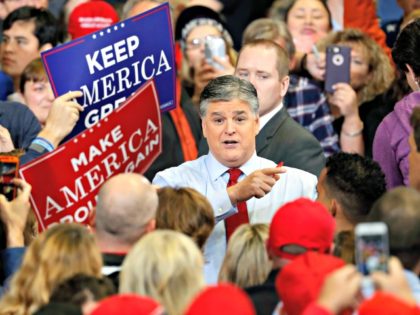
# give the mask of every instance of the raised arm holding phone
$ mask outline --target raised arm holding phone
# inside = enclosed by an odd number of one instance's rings
[[[178,18],[176,25],[176,39],[180,41],[183,55],[181,75],[184,85],[191,95],[193,102],[198,108],[199,98],[202,91],[209,81],[221,75],[233,74],[236,61],[236,54],[232,47],[233,43],[230,35],[226,29],[225,25],[218,13],[204,6],[192,6],[185,9]]]
[[[335,118],[334,125],[335,130],[340,136],[340,144],[343,151],[357,153],[371,157],[372,153],[373,139],[377,128],[383,117],[387,114],[382,95],[391,85],[394,75],[389,59],[378,44],[361,31],[353,29],[348,29],[328,35],[318,46],[319,51],[326,51],[326,90],[332,114]]]

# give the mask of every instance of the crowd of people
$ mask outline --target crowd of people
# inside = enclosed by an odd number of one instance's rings
[[[85,314],[99,315],[114,314],[184,315],[208,314],[251,315],[420,314],[420,0],[397,0],[405,15],[399,20],[379,24],[375,0],[175,0],[169,1],[174,36],[176,108],[161,114],[162,151],[144,174],[122,173],[107,179],[100,188],[87,226],[61,222],[40,233],[30,201],[32,186],[19,177],[12,180],[18,194],[10,201],[0,192],[0,315]],[[21,166],[55,150],[74,128],[84,107],[76,102],[84,93],[75,90],[55,97],[40,57],[43,51],[108,27],[161,5],[165,0],[0,0],[0,154],[19,156]],[[325,83],[328,70],[327,50],[333,45],[350,48],[349,81],[335,83],[330,92]],[[359,232],[361,226],[371,227],[369,244],[381,243],[380,254],[370,259]],[[372,232],[379,221],[388,232],[380,237]],[[209,56],[210,45],[218,42],[222,54]]]

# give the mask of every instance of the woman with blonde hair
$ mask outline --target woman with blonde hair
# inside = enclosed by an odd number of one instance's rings
[[[235,284],[240,287],[244,288],[263,284],[272,268],[266,249],[266,242],[268,238],[269,228],[267,224],[245,224],[238,228],[232,235],[228,243],[227,250],[219,275],[219,282],[230,282]]]
[[[203,258],[200,251],[193,241],[188,237],[178,232],[166,230],[159,230],[148,234],[140,239],[127,256],[123,264],[120,276],[120,293],[135,293],[151,297],[162,304],[169,315],[182,315],[194,296],[204,287],[203,268]]]
[[[28,248],[23,260],[20,268],[12,279],[11,284],[9,289],[0,301],[0,315],[28,315],[33,313],[41,307],[49,302],[50,295],[54,288],[61,282],[78,274],[84,274],[98,277],[101,275],[102,259],[94,238],[85,227],[75,224],[60,224],[52,227],[40,235]]]
[[[340,144],[343,151],[365,155],[371,157],[373,141],[377,127],[389,111],[384,104],[383,94],[389,89],[395,74],[388,57],[377,43],[367,35],[359,30],[353,29],[348,29],[328,35],[318,46],[320,51],[324,51],[328,45],[338,45],[351,47],[350,83],[338,83],[333,86],[334,92],[328,96],[328,101],[332,114],[335,118],[334,127],[340,138]]]

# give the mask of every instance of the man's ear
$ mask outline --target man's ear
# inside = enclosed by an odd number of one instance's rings
[[[145,234],[151,232],[153,232],[156,228],[156,221],[157,220],[154,219],[150,220],[147,224],[145,228]]]
[[[405,64],[408,72],[412,77],[414,81],[416,77],[412,68],[409,64]]]
[[[91,226],[93,228],[97,227],[96,226],[96,207],[93,207],[89,215],[89,226]]]
[[[53,46],[51,43],[47,43],[43,45],[42,45],[39,50],[41,52],[48,50],[54,47]]]
[[[290,81],[289,75],[288,77],[287,75],[285,76],[281,79],[281,94],[282,98],[285,96],[288,90],[289,85]]]
[[[274,261],[276,257],[276,256],[271,248],[268,248],[270,247],[266,245],[266,249],[268,256],[268,257],[270,261]]]
[[[260,130],[260,119],[258,114],[257,114],[255,119],[256,121],[256,130],[255,135],[259,135],[258,134]]]
[[[417,87],[410,87],[414,90],[420,90],[420,85],[419,80],[416,76],[413,69],[412,68],[409,64],[405,64],[407,69],[406,75],[410,76],[412,80],[416,86]],[[407,73],[408,71],[408,75]]]
[[[202,129],[204,139],[205,138],[207,138],[206,133],[206,124],[205,119],[203,116],[201,119]]]
[[[331,214],[334,216],[332,217],[336,217],[339,207],[339,206],[336,199],[332,199],[331,202],[331,210],[330,208]]]
[[[295,69],[297,62],[297,60],[295,56],[293,56],[290,58],[289,65],[289,70],[291,70]]]

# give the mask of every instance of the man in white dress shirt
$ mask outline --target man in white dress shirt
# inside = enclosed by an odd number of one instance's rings
[[[184,187],[191,187],[197,190],[208,198],[214,209],[217,224],[205,247],[205,275],[208,283],[215,283],[226,249],[226,233],[225,224],[226,218],[239,215],[242,211],[244,203],[248,223],[269,223],[277,209],[284,203],[303,196],[314,199],[316,195],[316,187],[317,179],[314,175],[297,169],[286,167],[277,167],[274,162],[257,156],[255,138],[259,131],[258,99],[256,91],[252,84],[247,81],[229,75],[216,78],[209,83],[202,92],[200,102],[200,113],[202,120],[203,133],[209,145],[209,154],[158,173],[152,183],[161,186]],[[238,183],[228,186],[230,169],[240,169],[242,174],[239,178]]]

